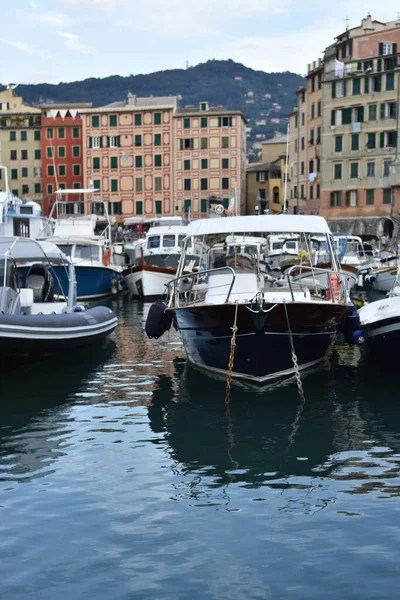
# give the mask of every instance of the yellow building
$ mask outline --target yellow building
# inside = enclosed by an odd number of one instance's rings
[[[262,163],[248,165],[246,176],[247,186],[247,205],[246,210],[247,214],[272,214],[281,212],[284,207],[284,199],[285,187],[284,182],[286,170],[285,163],[287,137],[283,135],[265,141],[262,145]]]

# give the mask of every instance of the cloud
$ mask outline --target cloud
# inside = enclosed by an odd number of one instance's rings
[[[10,46],[25,53],[38,56],[44,60],[50,58],[49,52],[42,50],[38,49],[32,46],[25,42],[16,40],[10,40],[0,39],[1,42]]]
[[[37,2],[33,0],[30,0],[29,3],[30,7],[35,10],[36,8],[37,10],[40,6],[41,5]]]
[[[71,19],[67,15],[60,13],[40,13],[33,16],[34,23],[60,27],[64,27],[71,24]]]
[[[113,10],[116,6],[119,0],[57,0],[60,2],[68,6],[77,6],[80,8],[86,6],[98,8],[106,10]]]
[[[57,31],[57,33],[60,37],[64,39],[64,46],[69,49],[80,53],[87,54],[93,54],[94,50],[90,47],[80,41],[78,35],[74,34],[70,32]]]

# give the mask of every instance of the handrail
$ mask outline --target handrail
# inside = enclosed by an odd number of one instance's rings
[[[170,294],[169,290],[170,286],[174,284],[174,295],[176,291],[176,282],[183,279],[187,279],[189,277],[202,276],[206,274],[226,270],[231,271],[232,275],[232,281],[226,298],[225,303],[229,301],[233,286],[235,282],[236,276],[235,270],[229,266],[224,266],[216,268],[198,271],[190,273],[185,274],[174,279],[167,283],[166,286],[168,290],[167,293]],[[173,299],[173,293],[170,296],[170,301]]]
[[[331,269],[326,269],[317,267],[310,265],[294,265],[286,271],[286,274],[292,299],[294,302],[294,296],[292,283],[290,278],[292,270],[299,269],[307,269],[311,271],[316,271],[328,274],[331,273],[338,275],[338,271]],[[329,283],[331,298],[334,298],[331,279],[329,277]]]

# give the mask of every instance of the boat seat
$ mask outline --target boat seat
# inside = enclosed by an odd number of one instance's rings
[[[26,287],[33,290],[33,302],[52,302],[54,299],[53,278],[47,268],[42,265],[33,265],[29,271],[26,280]]]
[[[43,292],[45,281],[44,275],[38,274],[31,274],[27,279],[27,287],[33,291],[33,298],[34,302],[39,302],[42,300]]]

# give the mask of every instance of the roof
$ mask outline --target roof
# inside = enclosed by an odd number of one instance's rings
[[[273,138],[269,139],[262,142],[263,146],[265,144],[270,144],[287,143],[287,135],[283,135]]]
[[[187,234],[188,236],[218,234],[249,233],[263,232],[264,233],[297,233],[330,234],[329,226],[324,218],[319,216],[280,214],[282,215],[273,215],[225,217],[198,220],[194,221],[189,224]]]
[[[177,96],[143,97],[137,97],[133,95],[128,95],[128,99],[117,101],[107,105],[100,107],[80,110],[80,113],[91,113],[114,112],[121,112],[138,111],[148,109],[176,109],[178,97]]]
[[[240,116],[244,119],[246,123],[248,122],[241,111],[237,110],[233,110],[222,107],[209,107],[206,111],[202,111],[200,108],[194,107],[188,107],[176,108],[174,116],[178,117],[183,116],[219,116],[236,115]]]
[[[44,103],[40,104],[40,108],[45,109],[53,109],[55,110],[75,108],[75,109],[82,108],[91,108],[93,103],[89,102],[66,102],[64,103]]]
[[[278,172],[281,170],[279,166],[272,163],[259,163],[255,164],[252,164],[247,167],[246,171],[248,172],[271,171]]]

